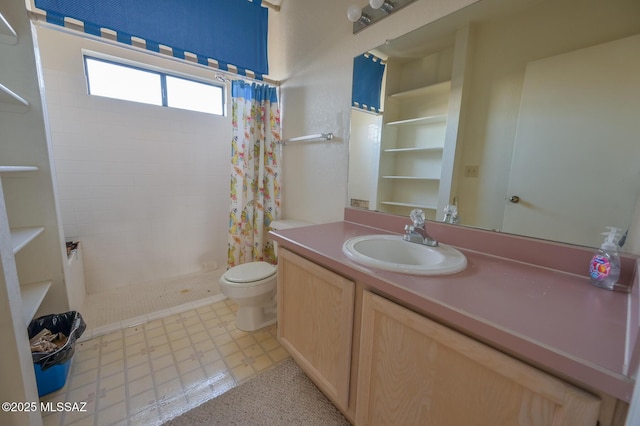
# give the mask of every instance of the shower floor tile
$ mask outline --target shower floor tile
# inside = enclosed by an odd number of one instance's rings
[[[138,325],[221,301],[226,297],[220,293],[219,279],[225,270],[220,269],[209,272],[194,274],[165,280],[161,280],[134,285],[99,293],[87,295],[81,313],[87,325],[87,329],[81,339],[85,340],[100,336],[118,330]],[[226,307],[222,314],[229,313]]]

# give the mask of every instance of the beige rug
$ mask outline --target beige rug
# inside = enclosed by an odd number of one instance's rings
[[[350,424],[339,411],[316,387],[290,357],[289,358],[278,365],[216,398],[209,401],[166,423],[167,426],[208,425],[275,425],[316,425],[321,426]]]

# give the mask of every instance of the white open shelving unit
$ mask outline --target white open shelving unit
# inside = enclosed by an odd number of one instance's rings
[[[451,85],[450,80],[396,93],[386,96],[385,113],[389,112],[388,119],[384,125],[383,138],[381,149],[377,197],[380,210],[392,213],[407,213],[410,209],[419,208],[431,211],[428,216],[433,217],[438,207],[438,199],[447,121],[447,110],[448,98]]]
[[[23,316],[26,324],[28,325],[35,315],[38,309],[45,297],[51,287],[51,281],[45,281],[36,283],[20,284],[20,290]],[[44,232],[45,227],[23,227],[21,228],[10,228],[9,232],[11,240],[11,245],[14,256],[37,237]],[[33,166],[0,166],[0,185],[2,185],[4,180],[12,177],[16,177],[39,170]]]
[[[370,143],[374,148],[372,166],[362,165],[364,179],[358,180],[357,195],[352,201],[358,201],[357,206],[407,217],[414,208],[423,209],[428,220],[443,220],[446,205],[457,204],[457,173],[455,169],[455,160],[460,152],[458,145],[460,117],[462,109],[462,97],[469,74],[467,61],[470,57],[471,26],[463,25],[432,45],[404,51],[381,46],[379,51],[385,56],[386,64],[382,89],[382,129],[380,139]],[[357,128],[359,138],[366,141],[368,137],[362,120],[362,126]]]
[[[1,81],[0,82],[0,103],[12,108],[17,108],[23,110],[29,109],[29,102]],[[7,45],[15,45],[18,41],[17,33],[4,16],[0,12],[0,43]]]
[[[3,361],[0,365],[0,401],[12,401],[37,402],[39,398],[32,356],[29,345],[28,326],[34,317],[40,314],[64,312],[68,307],[64,277],[63,248],[56,208],[44,108],[42,104],[37,69],[36,46],[29,18],[23,1],[0,1],[0,115],[4,137],[0,143],[0,255],[2,262],[0,269],[0,338],[3,343]],[[3,424],[42,426],[42,414],[36,410],[2,413]]]

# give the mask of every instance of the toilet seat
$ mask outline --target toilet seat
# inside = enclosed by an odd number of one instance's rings
[[[256,262],[251,262],[232,267],[222,275],[229,286],[246,287],[258,284],[258,283],[275,275],[278,269],[275,266],[263,261]]]

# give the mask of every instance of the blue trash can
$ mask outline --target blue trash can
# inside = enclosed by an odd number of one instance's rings
[[[65,384],[75,350],[75,343],[85,330],[87,326],[79,312],[71,311],[60,314],[52,314],[33,319],[28,327],[29,340],[46,328],[54,334],[62,333],[67,337],[67,341],[59,348],[50,352],[32,352],[35,373],[39,397],[62,388]]]

